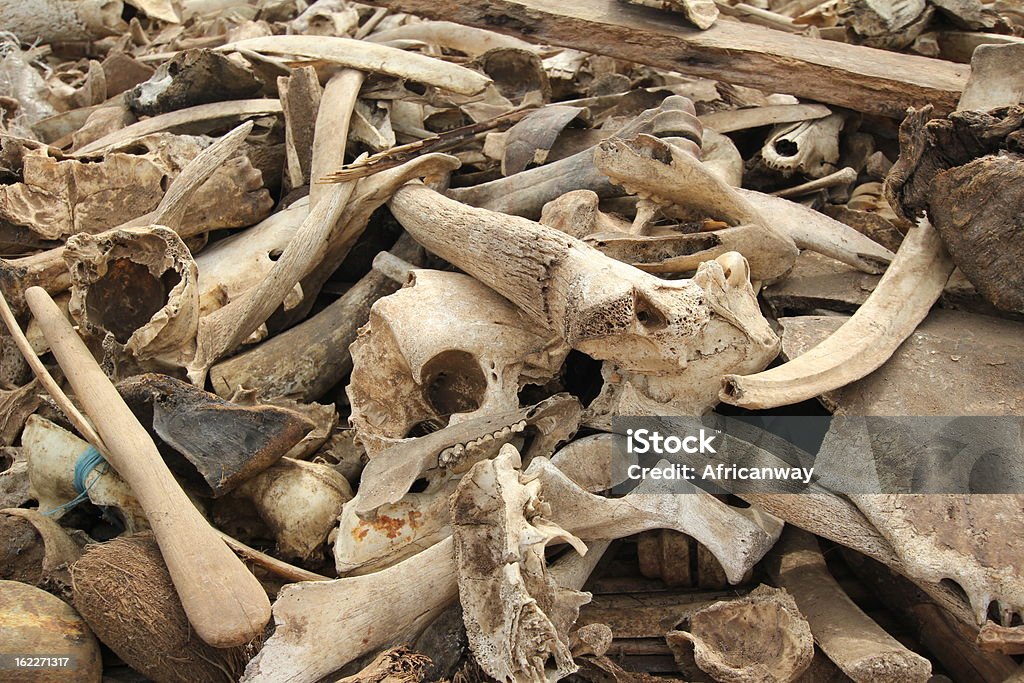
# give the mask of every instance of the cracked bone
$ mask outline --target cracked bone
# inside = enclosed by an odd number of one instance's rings
[[[357,497],[343,509],[333,541],[336,566],[339,575],[360,575],[388,566],[445,538],[451,533],[448,501],[460,475],[481,459],[493,457],[501,446],[514,440],[527,439],[526,457],[551,455],[556,445],[569,439],[578,427],[581,410],[577,399],[560,393],[531,407],[507,413],[488,414],[464,421],[425,436],[400,442],[373,457],[364,469]],[[408,493],[416,479],[426,479],[427,485],[423,491]]]
[[[283,588],[274,605],[275,633],[246,668],[245,682],[301,683],[314,681],[363,655],[385,646],[412,638],[436,618],[459,595],[453,541],[450,536],[419,553],[378,572],[328,581],[294,583]],[[730,509],[706,493],[680,496],[656,496],[662,498],[711,498],[715,503],[685,503],[713,515],[725,515],[708,525],[720,529],[726,535],[717,545],[770,549],[766,539],[779,533],[782,527],[768,518],[763,518],[764,529],[743,516],[747,511]],[[731,552],[744,563],[730,569],[731,574],[742,577],[760,558],[758,553]],[[576,533],[572,517],[554,521],[571,533]],[[662,521],[680,524],[684,519],[665,520],[663,514],[650,523],[655,526]],[[544,477],[554,468],[549,463],[541,470]],[[695,524],[704,524],[707,520],[689,520]],[[612,509],[623,509],[611,500]],[[581,491],[572,495],[577,500]]]
[[[503,213],[532,218],[539,218],[543,205],[570,191],[582,189],[592,190],[602,197],[618,196],[621,192],[594,164],[595,146],[566,158],[496,180],[471,187],[451,189],[447,193],[449,197],[473,206]],[[658,107],[644,111],[613,133],[619,137],[631,137],[641,133],[677,138],[680,143],[696,146],[701,142],[700,126],[692,102],[685,97],[672,95],[666,98]]]
[[[460,482],[451,500],[454,547],[460,598],[469,646],[477,663],[490,676],[500,681],[534,681],[557,680],[577,671],[569,649],[569,627],[578,619],[579,607],[589,601],[590,595],[560,586],[547,571],[544,548],[551,542],[567,542],[583,556],[588,550],[579,539],[545,519],[547,510],[541,498],[543,486],[539,480],[525,480],[520,474],[521,460],[514,446],[505,446],[495,459],[478,462]],[[549,659],[554,659],[554,671],[546,671]]]
[[[751,408],[767,408],[793,404],[849,384],[876,370],[888,359],[924,318],[941,293],[953,269],[952,261],[935,229],[923,219],[905,238],[891,264],[874,290],[853,316],[828,338],[801,356],[778,367],[751,375],[726,374],[722,379],[721,400],[731,404]]]
[[[797,679],[810,665],[814,655],[814,643],[809,626],[793,599],[785,590],[762,585],[742,598],[717,602],[694,613],[690,618],[689,631],[671,631],[666,634],[666,640],[678,659],[684,652],[684,642],[691,642],[697,666],[717,681],[732,683],[788,683]]]
[[[218,363],[211,368],[210,375],[214,390],[223,397],[229,397],[242,388],[256,390],[265,399],[285,397],[307,402],[317,400],[350,373],[352,366],[350,344],[355,341],[359,328],[368,320],[370,307],[380,298],[396,291],[401,284],[392,281],[375,267],[333,303],[301,323],[278,334],[256,346]],[[402,235],[392,249],[398,258],[421,261],[422,249],[407,235]],[[202,298],[203,273],[201,269],[200,284]],[[303,358],[308,362],[298,363],[296,358]]]
[[[623,375],[624,385],[641,384],[654,388],[662,403],[670,403],[673,410],[703,412],[714,404],[711,385],[701,378],[720,377],[730,367],[763,368],[777,354],[778,340],[760,313],[749,282],[746,261],[737,254],[724,254],[717,260],[701,264],[692,280],[666,281],[605,256],[580,241],[529,220],[464,205],[422,186],[408,185],[397,191],[390,202],[391,211],[418,242],[500,293],[540,325],[564,339],[571,346],[598,359],[611,361]]]
[[[90,41],[124,33],[128,27],[122,18],[123,4],[122,0],[41,0],[31,3],[24,3],[13,0],[3,0],[0,4],[0,24],[4,31],[11,31],[25,44],[76,41]]]
[[[839,135],[846,121],[841,114],[831,114],[824,118],[779,126],[770,134],[761,151],[761,155],[766,165],[773,169],[780,171],[786,176],[798,173],[814,178],[821,178],[837,170],[837,164],[839,160]]]
[[[809,623],[815,642],[845,674],[858,683],[924,683],[931,677],[931,663],[923,657],[909,650],[885,631],[853,602],[829,571],[815,536],[793,527],[786,529],[771,558],[770,570],[780,586],[788,591]]]
[[[27,461],[32,495],[38,502],[40,511],[52,514],[55,519],[62,517],[67,510],[52,511],[76,498],[78,493],[73,486],[75,463],[90,444],[46,419],[33,414],[28,418],[22,438],[25,457]],[[116,508],[127,533],[150,529],[144,511],[127,484],[114,470],[99,466],[82,477],[89,499],[96,506]]]
[[[525,384],[543,384],[556,374],[569,350],[555,335],[535,328],[533,321],[501,296],[468,275],[416,269],[409,285],[371,306],[369,320],[351,347],[353,368],[350,382],[346,389],[352,409],[350,421],[371,458],[421,423],[433,420],[445,425],[492,412],[502,413],[519,409],[518,393]]]
[[[693,259],[708,260],[730,251],[736,251],[744,255],[750,265],[751,275],[755,280],[771,280],[783,275],[792,267],[798,252],[792,240],[769,225],[762,215],[731,187],[704,168],[697,156],[669,143],[649,135],[640,135],[630,139],[612,138],[601,144],[595,153],[595,163],[601,171],[627,191],[662,206],[673,206],[698,218],[711,218],[727,222],[731,226],[714,232],[711,237],[704,233],[680,238],[692,237],[696,248],[690,250]]]
[[[199,318],[199,297],[196,266],[187,247],[177,234],[161,225],[145,228],[120,229],[97,236],[79,233],[68,240],[64,255],[71,277],[71,297],[68,309],[83,331],[101,339],[106,354],[112,354],[116,366],[129,354],[135,362],[152,369],[168,369],[185,366],[194,353],[196,332]]]
[[[332,468],[326,465],[286,458],[282,458],[268,468],[238,486],[231,495],[249,499],[255,506],[259,515],[269,527],[277,543],[278,549],[284,556],[307,560],[321,548],[343,507],[352,497],[351,487],[346,479]]]
[[[484,90],[491,82],[489,78],[473,70],[442,60],[366,41],[329,36],[280,35],[245,39],[224,45],[216,49],[223,51],[234,51],[243,50],[274,55],[292,55],[312,60],[335,64],[351,69],[381,73],[430,85],[465,95],[474,95]]]
[[[0,187],[0,215],[6,221],[23,226],[47,240],[60,240],[77,233],[97,233],[109,227],[140,219],[158,206],[168,187],[209,144],[203,137],[160,133],[141,138],[131,152],[113,151],[96,160],[61,158],[46,147],[27,151],[22,160],[22,181]],[[182,221],[202,225],[196,232],[224,228],[235,228],[249,225],[269,213],[273,201],[264,187],[260,173],[245,156],[239,156],[225,167],[214,170],[209,180],[190,194]]]
[[[183,239],[197,235],[207,228],[200,222],[182,222],[185,212],[201,187],[219,170],[229,177],[229,182],[237,183],[239,179],[231,180],[230,176],[236,169],[225,163],[237,150],[253,126],[246,122],[215,141],[188,162],[174,179],[157,206],[153,211],[106,231],[94,234],[95,239],[111,234],[119,229],[157,224],[171,228]],[[64,245],[19,259],[0,260],[0,284],[16,309],[24,308],[23,293],[30,286],[40,286],[51,294],[56,294],[70,287],[70,274],[64,262]],[[242,173],[241,181],[247,184],[252,174]]]

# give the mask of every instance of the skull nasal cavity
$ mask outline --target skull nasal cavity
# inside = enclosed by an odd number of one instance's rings
[[[167,271],[160,279],[151,274],[147,267],[127,259],[117,259],[108,263],[107,273],[90,285],[86,297],[86,313],[92,324],[109,332],[122,344],[127,342],[135,330],[145,325],[167,302],[169,292],[181,279],[175,271]]]
[[[481,406],[487,386],[487,380],[475,357],[466,351],[449,350],[436,355],[424,365],[422,373],[422,383],[428,404],[441,415],[474,411]]]

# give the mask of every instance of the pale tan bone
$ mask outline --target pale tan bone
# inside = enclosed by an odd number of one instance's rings
[[[333,271],[364,228],[372,211],[382,204],[393,190],[411,178],[450,171],[459,162],[444,155],[433,154],[417,158],[401,166],[355,182],[328,185],[323,195],[315,194],[310,197],[310,212],[266,277],[252,290],[200,321],[197,339],[197,352],[188,369],[189,376],[195,384],[204,384],[208,368],[221,357],[235,348],[270,317],[296,285],[324,263]],[[334,75],[326,88],[321,104],[314,146],[312,168],[315,175],[323,162],[343,152],[347,128],[362,80],[360,73],[345,69]],[[307,300],[317,292],[303,291]],[[321,126],[321,120],[332,121]]]
[[[222,51],[243,50],[276,55],[293,55],[309,59],[320,60],[363,71],[382,73],[423,83],[466,95],[478,94],[491,83],[490,79],[479,73],[449,62],[368,42],[328,36],[272,36],[242,40],[219,47]]]
[[[1019,67],[1024,57],[1024,44],[1010,44],[1008,45],[981,45],[973,51],[971,62],[971,75],[958,104],[957,111],[973,110],[986,111],[1018,102],[1024,100],[1024,71]]]
[[[205,642],[222,648],[246,643],[261,632],[269,619],[269,602],[260,584],[222,543],[177,484],[163,462],[151,438],[132,413],[62,313],[44,290],[34,287],[25,292],[26,299],[66,377],[96,425],[95,431],[76,410],[66,408],[67,398],[58,387],[54,396],[79,428],[128,482],[146,513],[157,539],[174,583],[190,621]],[[31,355],[26,340],[19,340],[19,348]],[[53,381],[43,367],[44,385]],[[13,334],[18,326],[7,320]],[[5,320],[11,315],[4,305]]]
[[[167,131],[177,127],[198,122],[282,113],[281,100],[271,99],[252,99],[227,101],[201,105],[162,114],[137,122],[92,142],[75,151],[77,157],[90,156],[106,152],[117,147],[124,146],[151,134]]]
[[[659,235],[640,238],[629,234],[630,224],[617,216],[599,211],[599,196],[588,190],[578,190],[567,194],[545,205],[540,222],[584,240],[604,253],[648,272],[686,272],[696,269],[707,257],[708,251],[689,252],[693,249],[715,246],[717,232]],[[880,273],[894,256],[892,252],[850,227],[802,205],[758,192],[737,188],[738,193],[763,215],[772,217],[773,225],[782,233],[789,235],[797,247],[818,252],[869,273]]]
[[[770,134],[761,151],[761,155],[766,165],[787,175],[798,173],[814,178],[820,178],[834,171],[839,160],[839,134],[846,122],[841,114],[832,114],[821,119],[794,124],[779,126]]]
[[[936,584],[945,579],[956,581],[966,596],[977,624],[984,624],[993,602],[1004,626],[1011,626],[1016,615],[1024,615],[1024,567],[1021,560],[1022,541],[1020,511],[1024,496],[1007,494],[859,494],[850,496],[855,504],[893,546],[907,576],[925,584]],[[1001,529],[1006,535],[997,539],[988,534],[978,533],[978,529]]]
[[[31,3],[18,2],[14,0],[1,0],[0,5],[0,27],[15,34],[23,42],[29,44],[40,42],[46,43],[55,42],[90,41],[126,32],[127,26],[121,17],[123,8],[122,0],[41,0]]]
[[[27,461],[32,494],[39,504],[39,510],[48,513],[76,498],[78,493],[73,487],[75,463],[89,444],[46,419],[34,415],[29,417],[22,438],[24,453]],[[102,466],[94,469],[83,478],[90,501],[97,506],[116,507],[128,533],[149,529],[144,511],[123,479],[112,469]],[[54,519],[62,518],[67,509],[51,513]]]
[[[279,552],[287,557],[307,560],[321,549],[344,504],[352,498],[351,487],[345,478],[329,466],[285,458],[276,463],[239,486],[231,495],[249,499],[255,506],[258,513],[273,533]]]
[[[569,349],[558,337],[545,330],[537,330],[531,320],[509,302],[470,276],[418,269],[409,285],[372,305],[369,321],[351,347],[353,366],[351,380],[346,390],[352,409],[350,421],[371,458],[387,446],[405,437],[414,426],[429,420],[445,424],[492,412],[506,412],[519,409],[518,392],[527,383],[543,384],[556,374]]]
[[[771,105],[714,112],[700,117],[701,122],[706,129],[711,129],[721,134],[774,124],[791,123],[824,118],[832,113],[828,107],[818,104],[776,104]]]
[[[519,476],[520,458],[515,448],[506,444],[495,459],[478,462],[461,481],[451,500],[454,547],[460,598],[469,646],[477,662],[488,675],[500,681],[534,681],[557,680],[578,670],[569,651],[569,628],[577,619],[579,607],[589,601],[590,595],[561,587],[547,572],[544,550],[550,542],[567,542],[582,555],[588,551],[581,541],[546,519],[546,505],[541,502],[541,481],[525,481]],[[554,671],[546,671],[548,660],[553,659]]]
[[[708,0],[627,0],[634,4],[643,5],[660,9],[665,9],[681,13],[688,22],[701,29],[708,29],[714,24],[719,15],[719,10],[715,2]]]
[[[399,40],[413,40],[460,51],[472,57],[477,57],[495,48],[511,48],[537,52],[537,46],[513,37],[490,31],[445,21],[420,21],[373,33],[366,37],[367,42],[382,43]]]
[[[56,158],[46,149],[29,150],[23,157],[23,182],[0,186],[0,214],[6,221],[23,226],[46,240],[62,240],[76,233],[93,233],[140,219],[156,209],[166,192],[167,181],[172,181],[208,146],[204,138],[162,133],[141,138],[138,143],[145,153],[110,152],[97,162]],[[250,225],[270,211],[272,200],[263,186],[262,177],[246,157],[237,157],[225,168],[217,169],[201,188],[194,188],[181,218],[185,222],[201,224],[201,231]]]
[[[622,194],[594,164],[594,147],[566,158],[496,180],[471,187],[451,189],[447,194],[458,201],[499,212],[533,218],[539,217],[544,204],[570,191],[584,189],[595,190],[602,198]],[[668,96],[657,108],[644,111],[614,133],[617,137],[631,137],[641,133],[648,133],[659,136],[685,138],[695,146],[701,139],[700,126],[691,101],[684,96]]]
[[[333,541],[336,566],[339,575],[358,575],[388,566],[437,542],[450,534],[448,500],[460,475],[478,461],[491,457],[507,442],[519,443],[523,436],[531,437],[525,458],[550,455],[557,444],[569,439],[578,427],[581,414],[579,402],[566,394],[558,394],[531,407],[504,413],[485,413],[425,436],[401,441],[373,457],[363,471],[358,494],[344,509]],[[414,482],[422,478],[428,481],[426,489],[417,493],[408,493]]]
[[[613,138],[602,143],[595,152],[595,163],[612,181],[644,199],[678,207],[701,218],[711,218],[728,222],[732,226],[715,232],[712,239],[703,234],[695,236],[697,240],[713,239],[714,246],[699,250],[701,259],[708,260],[730,251],[737,251],[747,257],[753,279],[770,280],[783,275],[792,267],[798,253],[793,241],[770,225],[761,214],[732,188],[704,169],[697,156],[648,134],[626,140]]]
[[[71,582],[70,568],[81,555],[83,548],[81,535],[74,538],[50,516],[45,515],[36,510],[20,508],[0,509],[0,515],[19,517],[29,522],[40,536],[44,549],[44,555],[41,563],[40,584],[46,583],[51,590],[55,587],[65,595],[69,595],[71,591]]]
[[[772,195],[783,198],[796,197],[829,188],[849,186],[855,182],[858,176],[857,171],[849,166],[817,179],[802,183],[798,185],[773,192]]]
[[[923,657],[909,650],[880,627],[852,601],[829,571],[815,537],[801,530],[791,527],[786,530],[775,550],[777,554],[770,566],[779,586],[787,590],[808,622],[816,643],[845,674],[858,683],[924,683],[931,677],[931,663]]]
[[[453,542],[450,536],[419,553],[383,570],[367,575],[320,582],[300,582],[284,587],[274,606],[276,630],[263,649],[248,665],[243,681],[285,682],[294,683],[314,681],[360,656],[391,643],[402,642],[411,638],[437,617],[459,595]],[[723,529],[732,540],[720,539],[723,546],[761,546],[765,552],[771,547],[763,541],[766,534],[777,534],[782,528],[764,519],[765,528],[749,525],[749,519],[734,526],[735,515],[750,514],[732,509],[715,527]],[[734,571],[742,577],[761,557],[752,552],[745,560],[749,565]],[[681,523],[685,520],[658,518],[647,521],[649,529],[663,522]],[[572,534],[574,521],[570,518],[554,520]],[[708,512],[718,514],[725,505],[716,500]],[[584,568],[568,573],[576,577],[570,585],[574,588]],[[638,525],[644,524],[642,514],[637,516]],[[549,462],[543,471],[548,472],[552,467]],[[698,493],[685,498],[708,495]]]
[[[746,596],[735,600],[718,602],[695,613],[690,618],[689,631],[671,631],[665,636],[671,649],[681,649],[684,641],[692,642],[697,665],[715,680],[731,683],[762,683],[767,682],[788,683],[797,679],[810,665],[814,655],[814,643],[809,626],[791,596],[784,590],[762,585]]]
[[[103,233],[97,233],[96,238],[112,233],[117,229],[157,224],[172,228],[184,239],[202,232],[206,227],[198,223],[182,225],[181,221],[196,192],[217,170],[225,168],[225,163],[244,141],[252,127],[252,123],[245,123],[223,136],[201,152],[186,165],[174,180],[155,209],[149,213]],[[0,262],[0,282],[15,306],[20,309],[24,307],[23,292],[30,286],[40,286],[51,294],[56,294],[70,287],[70,275],[64,261],[64,245],[26,257]],[[236,169],[228,168],[225,173],[230,174]]]
[[[783,365],[754,375],[725,374],[720,397],[724,402],[750,408],[766,408],[797,403],[846,385],[869,374],[883,364],[924,318],[941,293],[954,267],[952,261],[935,229],[925,219],[907,235],[892,262],[876,288],[851,318],[830,337],[806,353]]]
[[[757,310],[742,257],[729,257],[724,264],[714,261],[702,264],[693,280],[665,281],[609,258],[580,241],[529,220],[466,206],[421,186],[408,185],[397,191],[389,204],[396,217],[419,242],[503,295],[538,323],[562,338],[572,347],[636,373],[683,373],[688,366],[716,356],[710,349],[701,349],[708,335],[716,335],[717,351],[734,350],[725,363],[767,364],[777,350],[777,339]]]
[[[199,319],[199,296],[196,266],[187,247],[174,231],[158,226],[118,230],[98,236],[79,234],[69,239],[64,255],[72,280],[69,312],[84,330],[102,340],[106,353],[115,355],[115,362],[128,354],[147,367],[163,369],[184,367],[194,353],[196,331]],[[126,309],[123,305],[124,296],[130,297],[135,305]]]
[[[302,323],[276,335],[261,344],[211,367],[210,376],[214,391],[223,397],[229,397],[242,388],[257,390],[263,398],[289,397],[301,401],[315,401],[350,373],[352,365],[349,347],[356,338],[358,330],[369,318],[369,309],[376,300],[397,290],[399,285],[380,273],[376,268],[363,277],[334,302]],[[399,257],[418,260],[423,250],[408,236],[404,234],[392,249]],[[309,363],[297,363],[295,358],[305,358]],[[201,271],[200,284],[202,289],[203,276]]]
[[[195,264],[198,271],[198,286],[200,311],[203,316],[208,315],[240,296],[246,291],[257,285],[273,268],[275,258],[280,255],[291,240],[308,213],[310,203],[304,197],[283,210],[276,212],[256,225],[219,241],[195,256]],[[295,307],[302,299],[301,287],[297,287],[285,299],[282,304],[285,310]]]

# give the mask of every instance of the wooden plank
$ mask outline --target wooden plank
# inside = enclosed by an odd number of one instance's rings
[[[723,19],[704,32],[687,26],[678,15],[612,0],[430,0],[365,0],[368,4],[493,30],[535,42],[569,47],[698,76],[799,96],[864,112],[902,118],[906,107],[934,103],[937,115],[954,110],[969,73],[968,65],[817,39]]]

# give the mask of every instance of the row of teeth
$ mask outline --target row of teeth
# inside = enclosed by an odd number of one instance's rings
[[[447,466],[454,462],[458,461],[466,452],[488,444],[496,440],[504,440],[512,434],[522,432],[527,427],[527,422],[523,420],[516,423],[489,434],[486,434],[465,444],[457,444],[443,450],[439,456],[438,460],[440,465]]]

